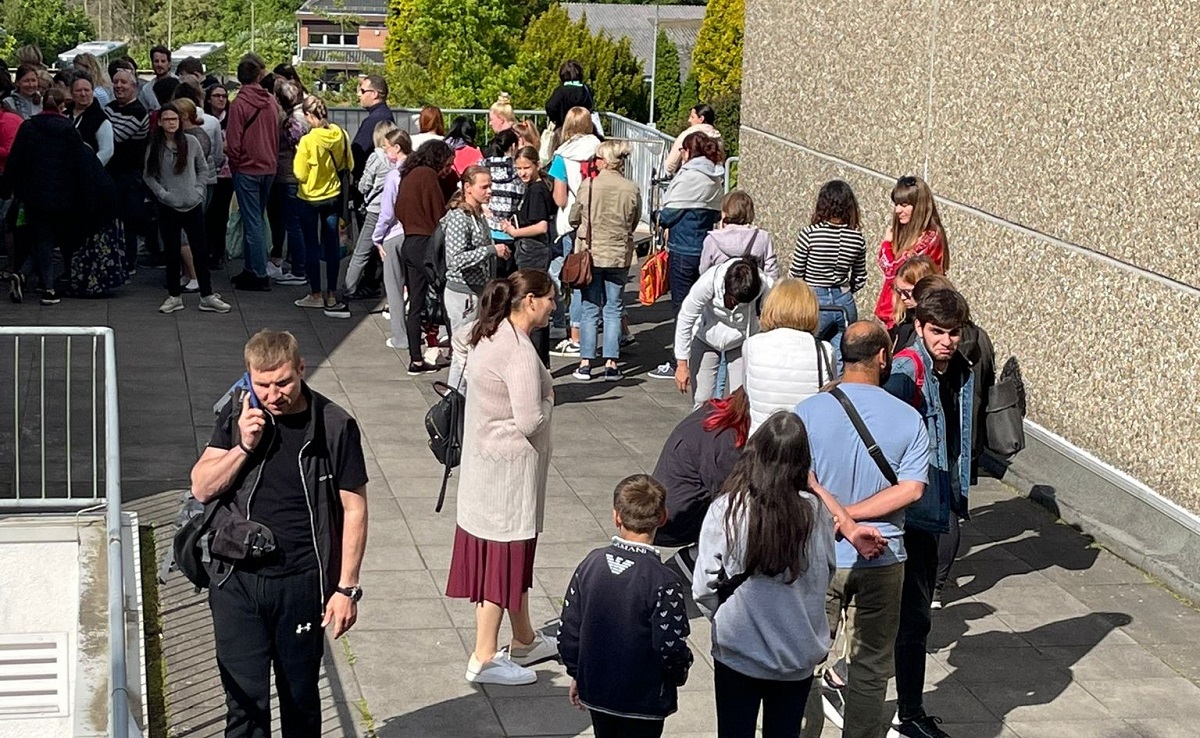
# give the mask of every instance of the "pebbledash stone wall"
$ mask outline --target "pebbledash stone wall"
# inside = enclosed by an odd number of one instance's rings
[[[747,0],[740,185],[754,196],[761,221],[785,252],[808,219],[820,184],[833,177],[850,182],[863,208],[870,259],[890,216],[889,192],[897,175],[922,174],[936,192],[950,242],[950,276],[969,299],[975,319],[993,336],[999,366],[1008,355],[1018,355],[1030,390],[1029,420],[1134,478],[1192,514],[1200,512],[1200,181],[1200,18],[1187,3],[1014,0],[1005,3],[940,0]],[[869,315],[881,283],[877,269],[859,300],[861,314]],[[1073,505],[1088,505],[1084,494]]]

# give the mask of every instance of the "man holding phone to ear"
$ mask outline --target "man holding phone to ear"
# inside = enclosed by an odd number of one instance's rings
[[[227,704],[226,737],[254,738],[271,734],[271,670],[276,674],[283,738],[320,735],[321,713],[318,679],[327,625],[337,639],[355,624],[360,597],[359,575],[367,533],[366,472],[358,423],[343,409],[307,386],[303,380],[305,367],[295,338],[289,332],[262,330],[250,339],[244,350],[249,381],[220,412],[209,444],[192,470],[192,495],[203,504],[227,504],[234,514],[266,527],[275,541],[274,551],[235,561],[213,554],[207,567],[210,578],[209,602],[213,617],[217,659]]]

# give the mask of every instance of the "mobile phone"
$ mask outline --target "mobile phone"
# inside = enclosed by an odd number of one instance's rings
[[[234,396],[239,409],[248,395],[251,407],[257,409],[264,409],[256,394],[252,389],[252,384],[249,372],[246,372],[242,379],[241,385]]]

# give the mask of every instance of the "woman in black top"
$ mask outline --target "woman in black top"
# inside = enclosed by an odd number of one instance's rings
[[[113,127],[99,102],[95,97],[93,83],[89,75],[85,72],[77,70],[70,89],[72,99],[71,120],[86,145],[96,153],[101,165],[106,165],[112,157],[114,149]]]
[[[591,90],[583,82],[583,70],[579,62],[569,59],[561,66],[559,74],[561,85],[553,91],[545,106],[549,120],[554,123],[556,130],[562,130],[567,112],[574,107],[582,107],[590,111],[594,111],[594,100]]]
[[[513,256],[517,270],[527,268],[548,271],[551,259],[550,244],[553,240],[553,224],[557,211],[550,188],[541,171],[538,151],[530,145],[517,150],[514,162],[517,177],[524,183],[525,189],[515,215],[515,222],[505,219],[499,223],[499,229],[515,241]],[[536,329],[531,333],[531,339],[544,365],[549,367],[550,336],[548,326]]]

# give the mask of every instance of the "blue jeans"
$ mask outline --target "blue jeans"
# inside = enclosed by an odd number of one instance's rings
[[[340,260],[339,225],[340,199],[336,198],[315,202],[301,201],[302,218],[301,223],[306,254],[305,263],[306,275],[312,293],[321,293],[321,262],[325,261],[326,275],[326,285],[325,292],[336,293]]]
[[[306,274],[305,264],[306,258],[303,234],[300,225],[302,217],[297,183],[275,181],[273,185],[267,210],[273,241],[271,252],[276,257],[283,255],[283,245],[286,237],[288,260],[292,274]]]
[[[688,255],[670,252],[668,259],[668,284],[671,295],[673,317],[677,318],[683,301],[692,287],[699,278],[699,266],[701,258],[700,254]]]
[[[816,287],[814,291],[821,309],[816,337],[830,342],[833,348],[837,372],[840,377],[842,371],[841,338],[849,323],[857,321],[857,309],[853,294],[840,288]],[[830,306],[845,310],[835,309],[825,309]]]
[[[259,277],[267,277],[266,267],[268,248],[264,238],[264,214],[275,175],[254,175],[234,173],[232,178],[242,220],[244,239],[244,268]]]
[[[582,294],[581,304],[582,318],[580,329],[581,347],[580,359],[591,360],[596,358],[597,340],[597,323],[603,308],[604,333],[603,358],[615,360],[619,358],[619,345],[621,330],[622,299],[628,270],[621,268],[593,268],[591,282],[581,290]]]

